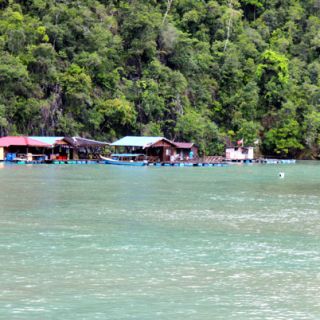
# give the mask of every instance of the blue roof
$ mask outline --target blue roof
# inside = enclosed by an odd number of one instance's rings
[[[59,140],[61,140],[65,137],[53,137],[49,136],[51,137],[43,136],[31,136],[30,138],[37,140],[41,142],[46,143],[52,145],[53,145]]]
[[[163,137],[159,137],[135,136],[127,136],[111,144],[111,146],[121,146],[136,147],[140,147],[144,148],[157,142],[164,139],[166,140],[168,140]]]

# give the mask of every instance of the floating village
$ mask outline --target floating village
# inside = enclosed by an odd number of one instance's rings
[[[224,157],[220,156],[199,156],[197,144],[190,142],[176,142],[163,137],[133,136],[127,136],[112,143],[103,142],[79,137],[57,137],[35,136],[6,136],[0,138],[0,161],[19,164],[102,164],[136,166],[177,166],[202,167],[225,166],[230,164],[241,163],[290,164],[295,162],[295,160],[285,159],[269,159],[255,158],[254,153],[254,147],[248,146],[244,146],[242,142],[235,145],[226,147]]]

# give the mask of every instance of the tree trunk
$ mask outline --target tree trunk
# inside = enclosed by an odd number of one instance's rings
[[[232,0],[229,0],[228,7],[229,5],[230,11],[230,15],[227,26],[227,36],[224,47],[224,52],[226,51],[230,36],[232,24],[233,13],[233,9]]]
[[[162,22],[162,26],[163,26],[166,20],[168,14],[171,8],[171,6],[173,2],[173,0],[168,0],[167,4],[167,8],[164,16]]]

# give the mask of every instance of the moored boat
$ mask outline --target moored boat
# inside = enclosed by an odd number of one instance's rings
[[[106,157],[100,156],[100,157],[106,164],[117,165],[137,166],[143,166],[148,164],[148,163],[145,159],[145,155],[143,154],[131,154],[127,153],[129,154],[112,154],[111,157]]]

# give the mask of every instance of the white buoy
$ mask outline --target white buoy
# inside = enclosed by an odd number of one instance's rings
[[[283,179],[285,177],[285,173],[283,172],[279,172],[278,176],[280,176],[278,177]]]

